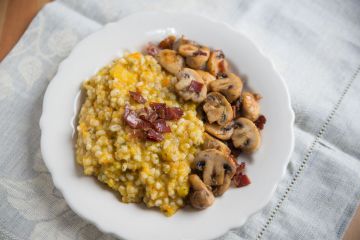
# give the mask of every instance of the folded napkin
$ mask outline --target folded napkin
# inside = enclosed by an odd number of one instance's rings
[[[42,108],[43,95],[49,82],[56,72],[59,64],[69,53],[76,43],[108,22],[115,21],[138,10],[173,10],[195,13],[228,23],[252,39],[274,63],[279,72],[288,84],[296,117],[295,127],[296,145],[285,175],[268,205],[253,216],[240,228],[229,231],[219,239],[340,239],[360,201],[360,121],[360,5],[357,0],[333,1],[318,0],[290,1],[235,1],[192,1],[188,0],[168,1],[138,1],[110,0],[104,1],[88,0],[84,1],[64,0],[47,4],[36,17],[16,46],[0,65],[0,239],[114,239],[114,237],[100,232],[96,227],[79,217],[69,208],[59,192],[53,186],[50,175],[43,162],[40,152],[40,131],[38,123]]]

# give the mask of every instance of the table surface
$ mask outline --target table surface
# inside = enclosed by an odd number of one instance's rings
[[[0,62],[17,42],[33,18],[36,14],[42,7],[46,3],[52,0],[0,0]],[[360,206],[344,236],[343,240],[356,240],[360,239]]]

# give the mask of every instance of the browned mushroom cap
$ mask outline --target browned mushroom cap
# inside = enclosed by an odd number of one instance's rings
[[[224,73],[228,72],[228,63],[222,51],[220,50],[216,50],[212,52],[211,51],[210,56],[207,65],[209,71],[212,75],[216,76],[220,73]]]
[[[179,47],[182,45],[187,44],[192,44],[193,42],[185,37],[186,36],[181,36],[179,39],[174,42],[173,46],[173,50],[178,51],[179,51]]]
[[[160,65],[164,68],[169,72],[173,74],[177,74],[184,66],[184,59],[176,53],[176,51],[168,49],[164,49],[163,51],[162,49],[156,57]]]
[[[185,57],[192,56],[198,51],[199,51],[199,46],[197,44],[193,43],[184,43],[186,44],[182,44],[178,47],[178,51],[181,56]]]
[[[202,78],[205,84],[206,85],[208,86],[210,82],[214,81],[215,80],[217,79],[214,76],[207,72],[202,70],[196,70],[196,71]]]
[[[212,205],[215,199],[213,194],[202,181],[198,175],[194,174],[193,174],[189,176],[189,181],[191,188],[191,190],[189,196],[190,204],[195,208],[200,209],[204,209]]]
[[[197,170],[202,172],[202,178],[204,183],[209,186],[215,187],[221,187],[225,184],[227,184],[227,178],[231,179],[235,173],[236,169],[236,166],[232,160],[227,156],[223,153],[217,150],[213,149],[208,149],[202,151],[197,154],[194,160],[192,167]]]
[[[249,119],[249,120],[254,121],[257,119],[258,119],[260,112],[260,106],[258,101],[259,99],[258,94],[254,94],[249,92],[244,92],[242,95],[242,106],[241,110],[242,112],[242,116]]]
[[[204,140],[203,149],[214,149],[218,150],[226,155],[230,155],[231,151],[229,147],[225,144],[219,140],[213,137],[206,133],[204,133]]]
[[[205,68],[210,55],[210,49],[207,47],[205,47],[201,46],[203,47],[199,47],[197,51],[196,51],[191,55],[186,57],[186,64],[190,67],[194,69],[201,69]]]
[[[207,116],[208,121],[211,123],[217,122],[220,125],[224,125],[231,121],[233,118],[233,112],[232,108],[230,104],[222,94],[216,92],[212,92],[207,95],[203,108]]]
[[[234,130],[232,121],[229,123],[223,126],[221,126],[217,124],[212,124],[206,123],[205,126],[205,130],[213,136],[214,136],[219,139],[224,140],[228,140],[230,139],[232,135]]]
[[[243,86],[243,84],[240,78],[234,74],[233,73],[229,73],[227,78],[220,79],[213,81],[209,84],[209,88],[211,91],[218,92],[222,93],[230,103],[234,101],[240,97]]]
[[[173,46],[175,41],[176,41],[176,37],[174,35],[170,35],[168,36],[160,42],[158,46],[162,49],[172,49]]]
[[[251,153],[257,150],[260,145],[261,139],[259,131],[255,124],[251,121],[249,119],[240,117],[234,121],[234,131],[232,136],[232,140],[233,144],[236,148],[238,148],[247,153]]]
[[[191,100],[195,102],[201,102],[206,98],[207,90],[207,89],[202,79],[199,74],[195,71],[189,68],[184,68],[184,69],[180,71],[177,75],[178,82],[175,85],[175,89],[180,96],[185,100]]]

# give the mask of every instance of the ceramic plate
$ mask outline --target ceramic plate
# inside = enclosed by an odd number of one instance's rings
[[[228,26],[199,16],[175,13],[147,12],[132,15],[110,24],[81,41],[61,64],[56,75],[49,85],[44,98],[43,113],[40,121],[41,131],[41,147],[44,160],[51,174],[55,185],[62,193],[68,204],[76,213],[93,223],[101,230],[126,239],[155,239],[159,240],[176,239],[208,239],[218,237],[230,229],[240,227],[250,215],[261,209],[270,199],[278,183],[284,174],[294,143],[293,126],[294,117],[286,84],[275,70],[272,64],[247,37]],[[85,176],[75,162],[74,142],[75,121],[79,106],[79,94],[81,83],[115,58],[121,56],[126,51],[139,51],[150,41],[157,42],[169,34],[184,35],[191,39],[214,48],[222,49],[236,72],[247,78],[246,87],[262,94],[261,111],[268,120],[262,133],[262,146],[248,161],[247,173],[252,182],[249,186],[238,189],[232,188],[224,195],[216,200],[213,206],[203,211],[180,210],[172,217],[166,217],[158,211],[147,209],[138,205],[121,203],[116,195],[96,182],[94,178]]]

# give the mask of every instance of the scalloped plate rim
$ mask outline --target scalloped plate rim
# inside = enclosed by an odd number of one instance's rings
[[[290,147],[287,151],[287,158],[286,163],[282,167],[282,171],[273,187],[272,187],[271,192],[253,212],[244,218],[240,222],[228,225],[228,227],[216,232],[219,233],[211,236],[206,235],[202,236],[197,236],[193,239],[205,239],[209,237],[214,238],[219,236],[229,230],[235,228],[242,226],[249,217],[264,207],[270,200],[278,184],[284,175],[286,170],[287,165],[294,148],[294,130],[293,128],[295,116],[291,106],[291,102],[290,95],[284,80],[277,71],[274,65],[266,55],[245,35],[236,30],[231,26],[225,23],[211,20],[206,17],[192,14],[176,13],[169,11],[145,11],[132,14],[125,17],[116,22],[109,23],[100,29],[96,31],[77,43],[67,58],[64,59],[60,64],[57,72],[53,79],[49,84],[44,96],[43,105],[43,111],[40,119],[41,139],[41,150],[45,163],[51,174],[54,184],[62,193],[67,203],[69,204],[70,208],[80,216],[89,221],[95,225],[104,232],[110,233],[122,238],[126,238],[133,239],[132,236],[115,232],[106,225],[106,223],[98,222],[87,214],[77,208],[74,200],[68,195],[70,194],[63,185],[61,180],[61,176],[58,175],[56,170],[50,162],[48,154],[45,149],[47,145],[45,141],[45,132],[47,128],[46,123],[47,115],[50,114],[49,103],[50,93],[52,92],[56,82],[59,77],[61,72],[73,61],[73,57],[82,46],[90,42],[94,36],[106,31],[121,22],[128,19],[150,14],[165,15],[171,14],[172,15],[184,16],[184,15],[205,20],[213,24],[219,24],[229,30],[245,39],[256,48],[260,55],[262,55],[265,60],[269,62],[274,72],[280,80],[284,88],[287,99],[287,105],[289,117],[289,125],[287,126],[290,130],[290,135],[289,139],[290,143]]]

